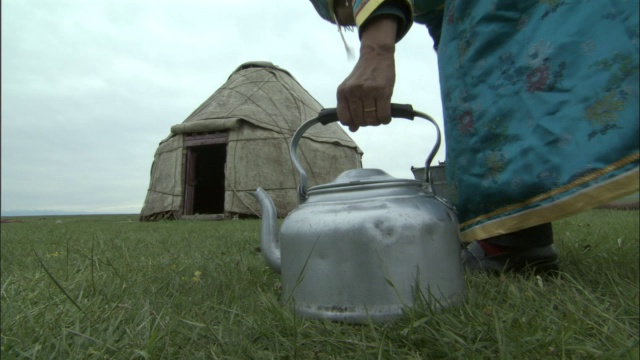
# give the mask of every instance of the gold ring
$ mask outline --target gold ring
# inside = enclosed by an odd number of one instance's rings
[[[363,109],[364,112],[372,111],[376,111],[376,107],[372,107],[374,108]]]

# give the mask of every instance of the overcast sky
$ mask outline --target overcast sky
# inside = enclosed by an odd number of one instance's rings
[[[1,212],[20,210],[53,210],[102,213],[139,213],[146,195],[153,156],[159,142],[169,134],[170,127],[181,122],[227,80],[231,72],[241,63],[254,60],[269,61],[287,70],[325,107],[335,107],[335,89],[352,69],[356,60],[348,60],[336,27],[320,18],[308,0],[182,0],[2,0],[2,5]],[[410,166],[422,166],[434,139],[433,127],[426,122],[399,120],[385,127],[361,129],[351,136],[364,152],[363,166],[383,169],[396,177],[411,178]],[[393,101],[410,104],[440,120],[442,115],[435,53],[426,28],[416,24],[396,49],[397,78]],[[348,43],[357,51],[359,45],[356,33],[347,33]],[[444,145],[436,159],[444,160]]]

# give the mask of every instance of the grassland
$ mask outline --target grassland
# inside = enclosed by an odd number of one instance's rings
[[[14,219],[22,222],[2,223],[1,299],[2,303],[1,354],[2,359],[417,359],[537,359],[556,358],[579,359],[638,359],[639,297],[639,246],[638,211],[594,210],[554,223],[558,249],[561,257],[562,276],[555,278],[511,275],[493,276],[470,274],[466,276],[468,292],[465,305],[433,313],[427,308],[411,308],[400,321],[383,324],[352,325],[303,319],[279,303],[279,276],[267,269],[257,248],[260,223],[256,220],[139,223],[135,216],[30,217]]]

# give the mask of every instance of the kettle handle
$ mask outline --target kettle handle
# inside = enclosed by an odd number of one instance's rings
[[[291,140],[290,149],[290,156],[294,165],[300,174],[300,183],[298,186],[298,191],[301,203],[307,199],[306,191],[308,180],[307,174],[300,163],[297,157],[297,150],[299,142],[306,131],[312,126],[318,123],[325,125],[338,121],[337,112],[337,108],[327,108],[321,110],[316,118],[311,119],[303,123],[294,134]],[[414,110],[410,104],[399,104],[391,103],[391,116],[397,118],[402,118],[412,120],[417,116],[429,121],[436,127],[437,133],[436,142],[425,162],[425,182],[431,185],[430,164],[435,156],[441,144],[441,135],[439,126],[436,122],[430,115]]]

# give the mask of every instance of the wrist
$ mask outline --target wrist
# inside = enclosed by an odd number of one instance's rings
[[[398,25],[398,21],[397,17],[384,15],[378,16],[367,23],[361,34],[361,54],[370,52],[381,53],[388,53],[393,54],[395,50],[396,36]]]

